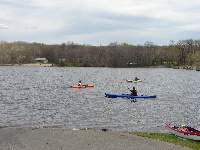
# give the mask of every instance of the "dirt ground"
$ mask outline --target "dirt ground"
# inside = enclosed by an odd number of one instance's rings
[[[60,128],[27,128],[0,128],[0,150],[190,150],[187,148],[172,144],[152,139],[141,137],[127,133],[121,132],[104,131],[86,130],[71,130]]]

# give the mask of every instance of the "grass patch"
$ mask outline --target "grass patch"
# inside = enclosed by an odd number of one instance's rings
[[[162,141],[175,144],[177,145],[181,145],[181,146],[190,148],[196,150],[200,150],[200,141],[196,141],[188,139],[181,138],[176,136],[172,134],[160,133],[156,133],[140,132],[130,132],[128,133],[133,134],[139,136],[146,137]]]

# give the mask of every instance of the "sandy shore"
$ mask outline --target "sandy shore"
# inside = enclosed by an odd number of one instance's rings
[[[126,133],[120,132],[105,131],[85,130],[69,130],[61,128],[33,128],[27,127],[29,128],[0,128],[0,150],[189,150],[189,148],[186,148],[172,144],[152,139],[137,136]]]

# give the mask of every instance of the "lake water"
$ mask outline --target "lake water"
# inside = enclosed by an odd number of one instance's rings
[[[166,132],[165,122],[169,122],[176,125],[184,124],[198,126],[200,122],[200,72],[193,70],[188,70],[165,68],[86,68],[66,67],[62,68],[56,67],[33,67],[11,66],[0,66],[0,126],[4,127],[39,126],[60,126],[69,129],[82,129],[84,128],[101,129],[105,128],[114,131],[133,131]],[[132,88],[134,85],[138,91],[138,94],[150,95],[157,94],[157,99],[139,99],[134,104],[130,99],[120,98],[106,98],[104,93],[129,93],[128,88]],[[77,89],[69,88],[70,85],[76,85],[79,80],[84,84],[95,84],[94,88]],[[128,83],[125,79],[134,79],[136,76],[144,81],[140,83]]]

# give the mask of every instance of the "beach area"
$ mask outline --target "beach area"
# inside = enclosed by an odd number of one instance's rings
[[[69,130],[64,128],[44,127],[21,127],[17,128],[17,127],[13,128],[9,127],[10,128],[0,128],[0,150],[123,150],[166,150],[191,150],[188,148],[184,147],[173,144],[152,139],[138,136],[130,134],[126,132],[114,132],[110,131],[85,129],[81,130]]]

